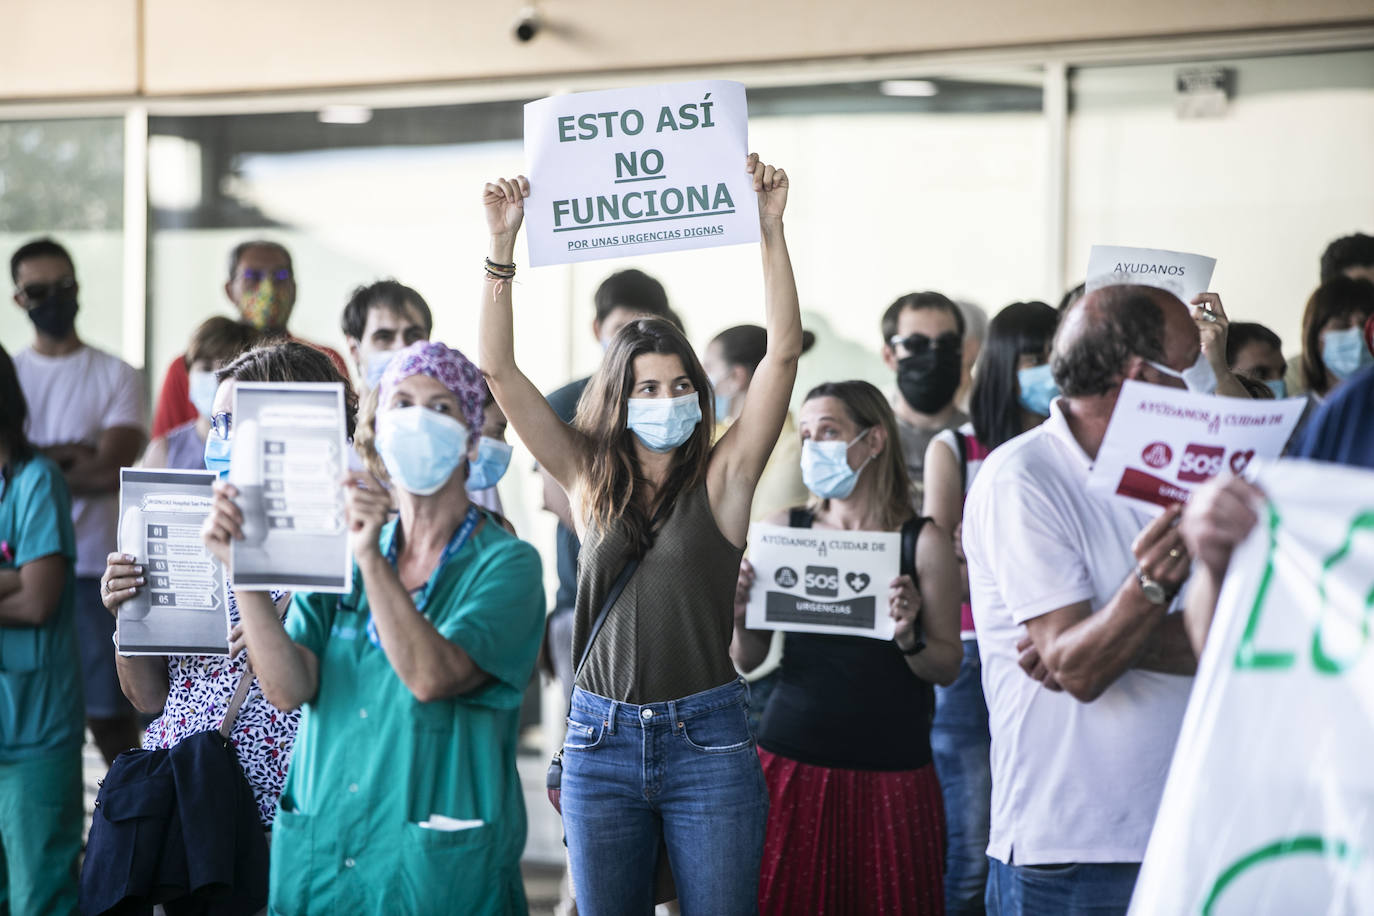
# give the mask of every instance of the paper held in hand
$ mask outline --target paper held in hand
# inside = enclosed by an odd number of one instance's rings
[[[242,540],[232,541],[231,585],[237,590],[284,590],[340,593],[351,591],[353,565],[349,549],[344,498],[339,482],[346,468],[343,391],[341,383],[238,383],[234,390],[234,429],[229,481],[240,491],[236,501],[243,515]]]
[[[893,638],[894,624],[888,609],[889,584],[900,572],[900,533],[796,528],[755,524],[749,529],[750,558],[756,577],[745,616],[748,628],[861,636],[887,640]]]
[[[1306,399],[1254,400],[1199,394],[1128,379],[1124,384],[1088,480],[1088,490],[1118,497],[1138,507],[1145,506],[1155,510],[1187,500],[1195,488],[1225,471],[1239,475],[1254,459],[1276,459],[1281,453],[1306,407]]]
[[[215,474],[209,471],[120,469],[120,521],[118,549],[143,566],[146,585],[118,608],[116,627],[119,652],[124,655],[160,655],[175,654],[228,655],[230,629],[223,567],[205,548],[200,535],[201,526],[211,508]]]
[[[759,238],[757,197],[745,165],[748,152],[746,99],[743,84],[726,81],[701,81],[554,96],[526,104],[524,111],[524,139],[530,191],[524,206],[530,265],[535,266],[635,256],[675,250],[757,242]]]
[[[1157,287],[1173,293],[1186,305],[1198,294],[1208,290],[1217,259],[1195,254],[1144,248],[1094,245],[1091,250],[1086,275],[1086,290],[1091,291],[1105,286],[1128,284]]]

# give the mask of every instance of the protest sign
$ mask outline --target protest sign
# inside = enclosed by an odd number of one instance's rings
[[[243,514],[242,540],[232,541],[231,585],[237,590],[293,590],[323,592],[351,591],[352,562],[348,544],[344,499],[339,481],[346,468],[343,393],[341,383],[238,383],[234,390],[234,428],[229,480],[240,491],[236,501]]]
[[[1095,245],[1091,248],[1086,276],[1086,290],[1090,291],[1109,285],[1133,284],[1157,287],[1173,293],[1187,305],[1198,294],[1208,290],[1216,260],[1201,255],[1163,250],[1128,247]]]
[[[745,166],[748,153],[746,92],[740,82],[701,81],[555,96],[529,103],[524,107],[524,136],[530,191],[524,207],[531,266],[538,266],[759,241],[757,198]]]
[[[1238,475],[1254,459],[1277,459],[1306,407],[1306,400],[1300,397],[1276,401],[1219,397],[1130,380],[1125,382],[1088,480],[1088,490],[1120,497],[1135,505],[1159,508],[1186,501],[1194,488],[1226,470]]]
[[[1374,910],[1374,649],[1370,644],[1370,615],[1374,608],[1374,473],[1318,463],[1285,460],[1263,466],[1256,481],[1269,497],[1255,530],[1234,554],[1199,669],[1132,904],[1132,914],[1192,913],[1210,915],[1366,913]]]
[[[888,611],[889,582],[900,573],[900,533],[794,528],[754,523],[750,530],[750,561],[755,571],[755,581],[746,612],[746,626],[753,628],[892,639],[895,625]]]
[[[143,565],[146,586],[118,607],[116,628],[118,649],[124,655],[156,654],[228,654],[229,626],[223,567],[205,548],[200,535],[201,526],[211,507],[215,474],[211,471],[121,469],[119,550]]]

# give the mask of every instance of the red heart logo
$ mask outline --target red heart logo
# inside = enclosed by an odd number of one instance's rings
[[[1229,460],[1229,465],[1232,472],[1239,475],[1254,457],[1255,451],[1252,449],[1243,452],[1239,451],[1232,454]]]

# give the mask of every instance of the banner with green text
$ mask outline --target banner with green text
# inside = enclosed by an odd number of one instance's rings
[[[745,86],[730,81],[699,81],[617,90],[559,95],[528,103],[524,109],[524,143],[531,188],[525,218],[531,266],[538,266],[759,241],[757,199],[745,163],[748,152]]]
[[[1199,670],[1132,905],[1132,914],[1325,914],[1374,912],[1374,646],[1370,645],[1374,600],[1374,472],[1286,459],[1263,467],[1255,480],[1268,496],[1259,524],[1234,555]]]

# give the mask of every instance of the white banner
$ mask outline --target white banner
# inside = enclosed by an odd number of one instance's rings
[[[1188,253],[1142,248],[1095,245],[1091,248],[1086,276],[1086,289],[1090,291],[1107,285],[1134,284],[1157,287],[1173,293],[1187,305],[1198,293],[1208,290],[1216,262],[1214,258]]]
[[[1374,473],[1324,464],[1284,460],[1264,467],[1256,480],[1270,498],[1259,525],[1234,555],[1200,667],[1132,905],[1132,914],[1202,914],[1206,916],[1269,914],[1346,914],[1374,912],[1374,649],[1370,645],[1370,618],[1374,608]]]
[[[1193,489],[1226,470],[1239,475],[1253,459],[1277,459],[1306,407],[1306,399],[1256,400],[1197,394],[1179,389],[1130,380],[1123,383],[1119,398],[1089,478],[1088,489],[1124,499],[1135,505],[1159,509],[1188,499]]]
[[[746,624],[749,628],[834,634],[892,639],[895,624],[888,611],[889,582],[899,574],[901,533],[783,527],[754,523],[749,531],[750,561],[755,571],[755,582],[746,611]]]
[[[538,266],[759,241],[757,198],[745,166],[748,153],[746,98],[743,84],[716,80],[554,96],[526,104],[524,111],[524,141],[531,192],[524,209],[531,266]]]

